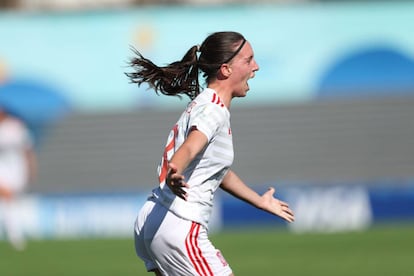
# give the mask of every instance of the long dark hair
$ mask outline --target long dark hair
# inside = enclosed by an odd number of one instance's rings
[[[134,48],[132,50],[136,56],[129,61],[129,65],[134,69],[134,72],[125,73],[131,83],[135,83],[139,86],[143,83],[148,83],[150,87],[154,89],[157,94],[159,93],[170,96],[174,96],[187,95],[190,99],[194,99],[200,92],[199,77],[199,70],[203,73],[207,86],[212,80],[216,79],[218,70],[223,63],[228,63],[240,50],[246,41],[244,37],[239,33],[235,32],[217,32],[208,36],[200,46],[194,46],[190,48],[184,56],[181,61],[174,62],[162,67],[157,66],[150,60],[142,56],[140,52]],[[199,51],[199,57],[197,56]]]

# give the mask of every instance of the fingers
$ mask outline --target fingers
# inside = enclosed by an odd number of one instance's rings
[[[266,192],[264,197],[268,199],[271,202],[270,205],[274,206],[270,208],[271,212],[279,216],[288,222],[293,222],[295,219],[294,212],[289,208],[289,204],[286,202],[278,199],[274,197],[275,191],[274,187],[269,187],[267,192]]]
[[[187,192],[182,188],[187,188],[190,186],[184,180],[184,176],[176,172],[179,170],[177,168],[173,163],[169,163],[169,168],[167,176],[167,184],[168,186],[174,194],[181,198],[185,200],[187,199]]]
[[[169,186],[173,193],[183,199],[187,199],[187,192],[183,189],[184,187],[180,184],[174,183],[170,183],[170,185]]]
[[[295,220],[294,213],[289,207],[287,203],[280,201],[282,213],[281,217],[285,219],[285,220],[289,222],[293,222]]]
[[[180,187],[174,186],[170,187],[174,194],[184,200],[187,200],[188,195],[186,191]]]
[[[284,219],[288,222],[290,223],[295,221],[293,220],[295,220],[293,215],[289,214],[285,214],[281,217]]]
[[[169,166],[168,175],[169,180],[175,182],[179,184],[174,184],[182,187],[187,187],[188,189],[189,185],[185,182],[184,181],[185,177],[177,172],[178,170],[176,165],[172,163],[169,163],[168,166]]]
[[[185,192],[184,188],[188,187],[188,184],[181,179],[177,180],[178,179],[173,179],[175,180],[170,180],[170,182],[168,184],[169,187],[174,194],[183,199],[186,200],[188,196],[186,190]]]
[[[276,190],[272,187],[269,187],[267,193],[269,193],[272,197],[274,195],[275,191]]]
[[[293,211],[287,206],[283,205],[280,205],[280,210],[276,213],[274,213],[288,222],[294,222],[295,218]]]
[[[288,203],[283,201],[279,200],[281,205],[287,207],[289,207]]]
[[[174,174],[169,177],[169,181],[171,186],[180,187],[189,188],[189,187],[188,183],[184,181],[184,176],[176,174]]]

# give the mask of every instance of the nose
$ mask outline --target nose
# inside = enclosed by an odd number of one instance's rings
[[[253,72],[259,71],[259,69],[260,69],[258,64],[257,63],[255,59],[254,61],[253,68]]]

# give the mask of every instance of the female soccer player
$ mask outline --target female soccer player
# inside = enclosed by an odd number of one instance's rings
[[[246,185],[230,168],[233,161],[233,152],[232,135],[230,124],[230,111],[231,100],[236,97],[244,97],[249,89],[248,80],[253,77],[259,68],[255,60],[251,45],[241,34],[234,32],[217,32],[208,36],[200,46],[192,46],[181,60],[162,67],[157,66],[136,51],[136,56],[130,61],[134,71],[126,74],[132,82],[137,84],[148,83],[158,93],[175,96],[186,95],[192,100],[170,132],[162,159],[158,168],[159,186],[153,190],[152,194],[139,212],[135,225],[135,246],[137,254],[144,262],[148,271],[152,271],[157,275],[233,275],[230,267],[221,254],[208,239],[207,228],[212,209],[214,193],[218,187],[258,208],[278,216],[291,223],[294,219],[294,215],[288,204],[274,197],[274,188],[270,189],[261,196]],[[198,72],[202,72],[206,82],[206,88],[200,93]]]
[[[22,224],[20,211],[21,207],[20,198],[29,182],[33,181],[37,172],[36,165],[36,158],[30,134],[24,122],[13,116],[3,107],[0,106],[0,209],[4,210],[0,216],[0,232],[3,225],[7,237],[12,246],[17,250],[24,250],[26,243],[24,229],[22,229]]]

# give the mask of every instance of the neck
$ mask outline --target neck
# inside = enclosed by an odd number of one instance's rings
[[[232,100],[231,91],[220,86],[221,85],[215,85],[213,84],[208,86],[208,88],[215,90],[215,91],[220,98],[221,100],[227,108],[229,110],[230,110],[231,100]]]

